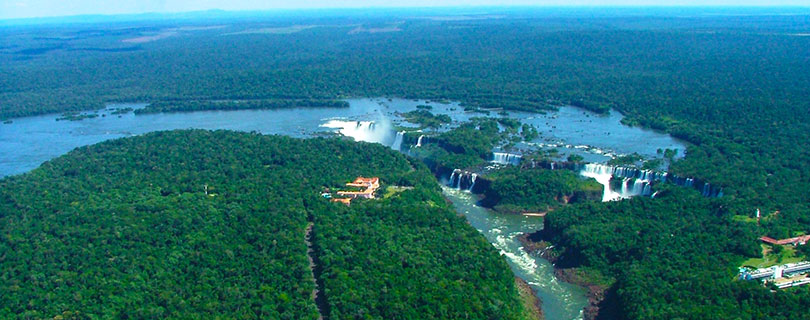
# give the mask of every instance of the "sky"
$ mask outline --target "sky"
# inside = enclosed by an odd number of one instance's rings
[[[128,14],[154,12],[181,12],[217,9],[232,11],[288,9],[343,8],[390,7],[435,7],[458,6],[568,6],[572,5],[587,6],[642,6],[646,5],[687,6],[810,6],[810,0],[634,0],[472,0],[401,0],[397,1],[385,0],[302,0],[295,1],[283,0],[81,0],[0,0],[0,19],[65,16],[91,14]]]

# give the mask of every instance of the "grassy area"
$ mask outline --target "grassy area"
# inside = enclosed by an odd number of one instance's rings
[[[385,193],[383,194],[383,198],[386,199],[399,193],[405,190],[412,189],[414,188],[412,187],[391,186],[389,186],[385,189]]]
[[[748,266],[756,268],[764,268],[776,265],[799,262],[804,260],[803,258],[796,255],[795,247],[791,246],[783,246],[784,249],[779,254],[773,253],[773,248],[769,245],[761,244],[763,252],[763,257],[759,258],[751,258],[743,262],[743,266]]]
[[[736,215],[732,217],[733,221],[738,222],[755,223],[757,222],[756,218],[746,216],[742,215]]]

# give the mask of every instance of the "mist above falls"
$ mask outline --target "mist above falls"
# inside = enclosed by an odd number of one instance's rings
[[[378,143],[386,145],[391,145],[394,141],[397,134],[393,131],[391,122],[387,117],[381,116],[376,120],[350,120],[332,119],[319,126],[327,128],[337,129],[337,132],[344,136],[353,138],[356,141]]]

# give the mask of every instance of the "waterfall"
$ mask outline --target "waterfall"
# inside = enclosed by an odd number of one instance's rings
[[[499,152],[493,152],[493,156],[491,162],[499,164],[508,165],[508,164],[515,165],[519,165],[522,159],[521,155]]]
[[[454,169],[448,181],[448,186],[459,190],[464,191],[472,192],[473,189],[478,176],[476,173],[472,173],[468,171],[463,171],[459,169]]]
[[[585,165],[579,175],[596,179],[601,184],[605,187],[603,201],[607,201],[636,196],[645,196],[652,195],[652,184],[660,182],[670,182],[679,186],[693,188],[700,192],[704,197],[722,197],[723,193],[721,188],[712,185],[708,183],[690,178],[679,177],[669,173],[625,167],[617,167],[600,164],[591,163]],[[622,178],[621,186],[618,192],[612,190],[609,182],[613,178]]]
[[[610,184],[613,173],[612,167],[599,164],[586,164],[580,174],[585,177],[594,178],[599,183],[603,185],[603,195],[602,200],[603,202],[621,199],[621,195],[611,190],[611,186]]]
[[[422,146],[422,142],[424,135],[420,135],[418,138],[417,142],[416,147],[420,147]]]
[[[620,194],[622,198],[628,198],[641,195],[644,196],[651,194],[651,186],[650,181],[646,180],[642,178],[623,178],[622,190]]]
[[[364,121],[344,120],[332,119],[319,126],[322,127],[336,129],[341,135],[352,138],[357,141],[373,142],[378,143],[387,143],[391,138],[390,126],[386,118],[380,118],[379,124],[373,121]]]
[[[627,178],[623,178],[622,183],[620,194],[622,198],[625,198],[630,197],[632,193],[630,189],[629,188],[629,181],[632,179]]]
[[[396,135],[393,143],[391,146],[391,148],[398,151],[402,149],[401,148],[404,136],[405,131],[398,131]]]

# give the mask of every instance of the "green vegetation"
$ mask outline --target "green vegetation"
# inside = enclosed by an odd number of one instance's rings
[[[543,238],[557,245],[555,249],[559,255],[558,266],[568,268],[587,268],[614,279],[606,304],[617,309],[604,311],[601,316],[634,319],[793,319],[806,317],[806,306],[810,299],[810,288],[802,287],[791,290],[772,292],[755,282],[733,280],[743,257],[756,257],[760,255],[760,247],[754,240],[758,234],[756,227],[748,222],[736,222],[723,200],[704,198],[693,190],[667,186],[653,199],[639,197],[628,200],[606,203],[587,203],[564,207],[546,215]]]
[[[448,205],[437,190],[438,186],[432,177],[421,175],[423,185],[383,200],[353,201],[351,207],[333,205],[317,209],[314,232],[317,251],[323,264],[323,279],[329,304],[330,319],[441,319],[469,317],[473,319],[501,318],[506,319],[520,319],[523,312],[514,283],[514,276],[503,260],[485,239]]]
[[[413,187],[392,186],[385,187],[385,191],[383,195],[383,198],[389,198],[397,194],[406,190],[412,189]]]
[[[776,265],[799,262],[807,259],[804,255],[798,252],[791,246],[783,246],[777,245],[773,246],[764,244],[761,244],[762,250],[762,257],[756,257],[745,260],[742,264],[742,266],[747,266],[755,268],[764,268]]]
[[[481,203],[498,211],[506,213],[535,212],[546,212],[562,206],[570,202],[574,203],[592,200],[600,201],[602,194],[602,186],[592,179],[584,180],[575,172],[567,170],[546,170],[542,169],[524,170],[513,167],[507,167],[484,177],[492,181],[485,193],[485,198]]]
[[[428,111],[423,108],[408,112],[402,115],[405,120],[412,123],[420,125],[421,129],[429,128],[434,129],[439,128],[443,124],[451,123],[452,119],[447,115],[443,114],[439,115],[435,115],[429,111]]]
[[[651,159],[653,160],[648,160],[643,162],[641,169],[647,170],[651,170],[655,171],[656,170],[660,170],[663,163],[663,159]]]
[[[89,119],[98,117],[99,115],[95,113],[85,113],[73,112],[69,112],[61,115],[60,117],[56,118],[56,121],[80,121],[85,119]]]
[[[579,163],[584,161],[584,157],[580,155],[576,154],[569,154],[566,160],[569,162]]]
[[[538,131],[534,126],[526,124],[523,124],[521,128],[521,134],[523,138],[523,140],[527,141],[531,141],[536,139],[540,137],[540,135]]]
[[[316,273],[328,307],[324,310],[330,319],[455,318],[521,319],[523,311],[509,266],[486,241],[445,203],[434,180],[424,167],[383,146],[319,138],[307,140],[222,131],[195,131],[156,132],[135,138],[120,139],[78,149],[46,163],[29,173],[0,180],[0,318],[173,318],[316,319],[318,310],[310,295],[315,287],[309,268],[304,235],[308,223],[313,222]],[[322,189],[341,186],[359,175],[380,177],[383,184],[414,187],[382,200],[353,201],[351,207],[330,202],[320,196]]]
[[[425,160],[432,169],[443,168],[447,169],[468,168],[485,164],[491,157],[493,148],[501,142],[509,137],[509,132],[501,132],[498,126],[498,120],[486,118],[475,118],[471,121],[464,123],[452,130],[430,137],[431,143],[412,150],[417,157]]]
[[[281,25],[331,25],[288,34],[248,34],[224,36],[268,21],[236,21],[224,29],[203,31],[137,45],[120,42],[160,26],[137,24],[111,31],[83,26],[9,28],[1,36],[0,75],[0,118],[101,108],[109,101],[156,101],[156,112],[240,107],[244,105],[210,101],[328,101],[355,96],[393,96],[460,101],[466,110],[485,113],[495,109],[543,111],[565,103],[604,113],[612,108],[626,115],[625,123],[665,131],[691,143],[687,150],[661,150],[670,161],[678,153],[687,155],[669,166],[674,174],[697,178],[725,187],[723,199],[704,199],[690,190],[666,187],[656,198],[565,206],[547,216],[546,231],[558,248],[562,265],[602,272],[613,286],[608,301],[619,309],[617,317],[635,319],[805,319],[810,287],[771,293],[757,284],[733,281],[735,269],[747,258],[761,256],[755,239],[762,234],[781,239],[810,229],[810,130],[807,60],[810,42],[793,34],[807,32],[807,15],[703,15],[699,18],[649,15],[561,16],[528,10],[516,18],[450,21],[405,18],[397,33],[348,33],[355,28],[345,18],[288,18],[273,22]],[[2,316],[49,317],[66,312],[159,317],[209,315],[208,311],[236,318],[244,313],[268,317],[308,318],[314,314],[306,296],[304,245],[297,242],[305,221],[301,190],[253,175],[253,166],[217,166],[234,163],[232,146],[208,145],[198,157],[179,149],[131,147],[143,155],[112,147],[132,143],[130,139],[84,149],[48,163],[32,174],[3,180],[0,190]],[[476,123],[445,134],[418,151],[439,166],[461,168],[483,164],[496,144],[516,138],[501,136],[495,123]],[[342,291],[339,299],[328,301],[339,313],[349,309],[354,317],[385,317],[380,301],[408,304],[415,300],[400,291],[370,288],[354,297]],[[292,183],[317,189],[352,177],[323,168],[337,160],[325,158],[301,171],[279,171],[297,178]],[[265,159],[269,169],[295,165],[315,148]],[[374,270],[391,260],[369,261],[367,248],[346,246],[349,256]],[[336,142],[310,142],[348,157],[346,169],[367,161],[405,161],[398,158],[358,158],[331,148]],[[252,274],[238,274],[238,262],[271,261]],[[356,17],[366,25],[383,26],[401,16]],[[95,157],[112,160],[113,152],[137,161],[111,162],[109,173]],[[407,248],[371,232],[381,248]],[[345,283],[353,288],[376,282],[363,275]],[[759,207],[764,216],[759,227],[738,217],[752,217]],[[289,275],[273,288],[244,285],[275,281],[275,275]],[[520,204],[548,201],[527,195],[511,201]],[[202,184],[209,184],[217,197],[198,195]],[[465,294],[492,294],[494,306],[504,294],[472,290]],[[350,275],[345,263],[335,262],[336,275]],[[489,312],[491,304],[470,307],[470,312]],[[400,195],[429,200],[418,190]],[[174,270],[196,270],[187,280]],[[91,292],[86,285],[102,283],[99,279],[112,279]],[[410,275],[402,263],[393,265],[401,275]],[[412,280],[432,283],[430,272]],[[174,163],[151,157],[166,152]],[[468,264],[480,261],[468,247]],[[157,238],[172,231],[180,235],[178,239]],[[122,243],[139,255],[132,256],[119,249]],[[384,180],[399,183],[394,169]],[[465,281],[445,288],[470,289]],[[138,188],[113,187],[117,183],[134,183]],[[243,203],[257,203],[248,215]],[[333,240],[349,244],[354,235]],[[281,201],[270,206],[256,199]],[[273,248],[261,246],[279,237]],[[441,316],[438,307],[425,314]],[[448,292],[447,301],[459,301]],[[460,311],[450,304],[446,312]]]
[[[608,163],[609,165],[620,166],[632,166],[636,164],[638,162],[642,160],[641,156],[637,154],[631,154],[629,155],[625,155],[614,158],[609,160]]]

